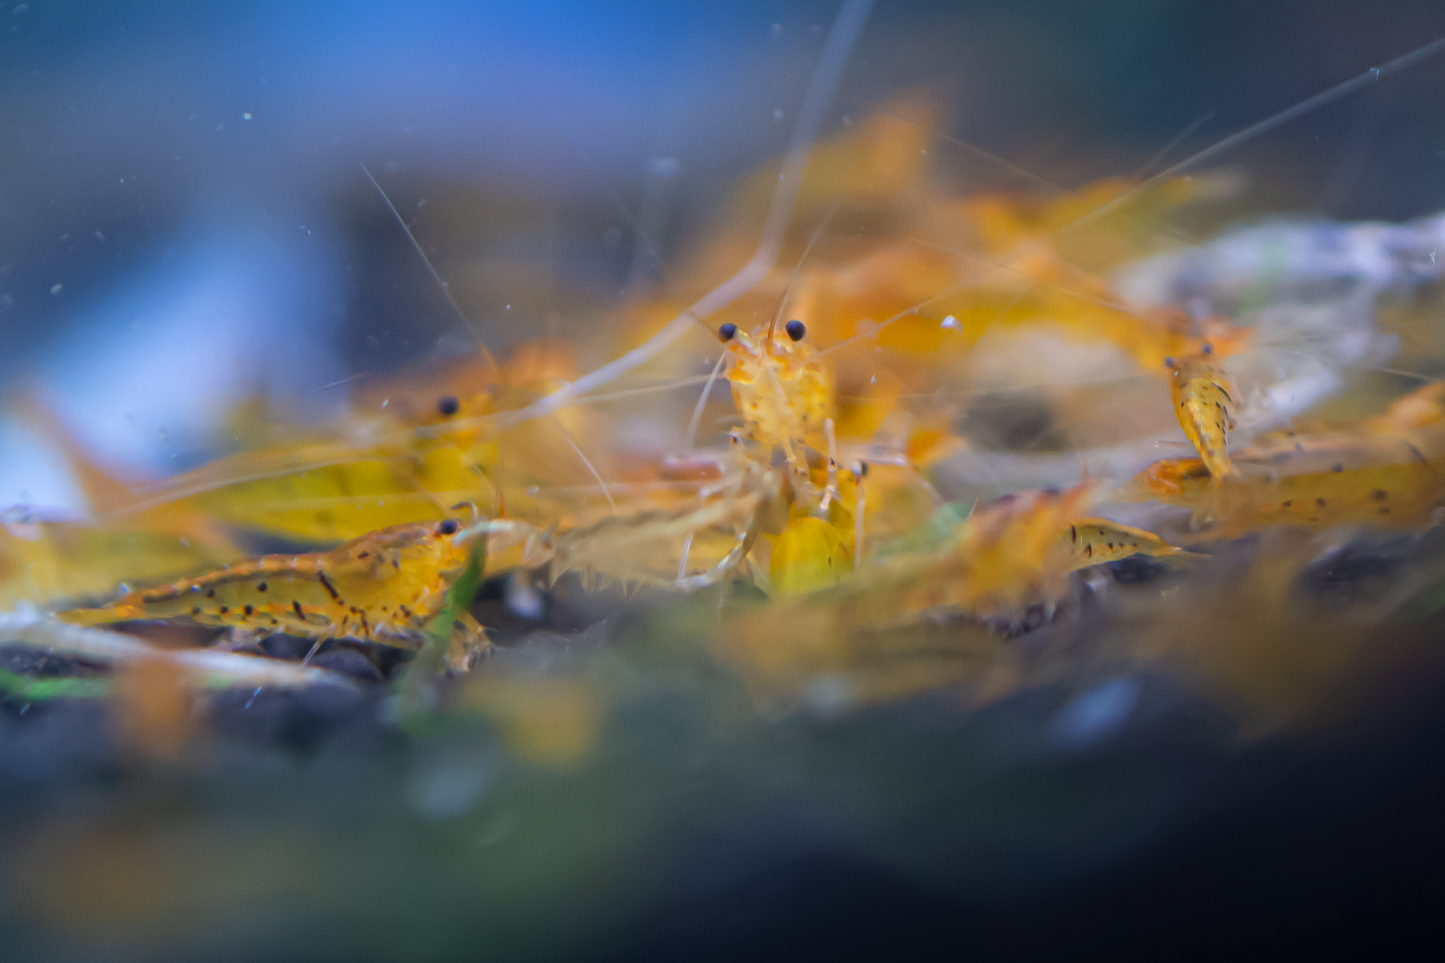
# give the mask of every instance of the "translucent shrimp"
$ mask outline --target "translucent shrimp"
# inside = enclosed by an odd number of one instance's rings
[[[512,513],[546,515],[551,506],[532,507],[518,492],[572,478],[579,466],[579,452],[571,438],[587,438],[591,450],[605,434],[591,414],[580,408],[554,415],[542,424],[524,427],[506,423],[502,409],[532,399],[572,373],[571,353],[556,341],[522,342],[510,350],[501,369],[493,369],[480,358],[454,359],[421,366],[392,379],[375,379],[354,395],[351,413],[341,423],[308,433],[311,437],[236,453],[143,489],[143,495],[111,500],[101,517],[127,520],[146,514],[179,515],[181,510],[240,527],[307,543],[334,543],[399,523],[443,520],[448,505],[464,500],[498,508],[503,485],[513,490]],[[234,429],[250,437],[294,436],[297,429],[248,419]]]
[[[749,337],[727,323],[718,332],[725,344],[726,372],[744,428],[734,434],[735,449],[760,466],[766,465],[774,452],[781,451],[789,469],[788,520],[781,530],[765,530],[761,544],[767,546],[766,580],[761,566],[754,571],[763,587],[781,594],[795,594],[838,583],[864,559],[868,499],[864,490],[872,458],[892,463],[872,476],[876,491],[874,518],[886,517],[886,530],[906,529],[921,521],[920,507],[939,501],[912,463],[906,444],[888,453],[871,444],[866,455],[841,465],[835,424],[836,404],[831,377],[807,341],[807,326],[796,318],[782,327],[787,340],[777,337],[776,316],[773,324]],[[924,451],[946,447],[938,438],[928,438],[923,444]]]
[[[579,573],[587,587],[599,587],[609,582],[691,591],[719,582],[738,568],[757,539],[768,507],[778,504],[782,483],[776,472],[747,463],[731,477],[701,491],[697,499],[671,508],[649,509],[615,515],[560,531],[554,528],[543,529],[520,519],[504,518],[482,520],[462,532],[459,537],[487,536],[489,556],[522,545],[517,564],[530,568],[546,566],[552,582],[567,571]]]
[[[803,343],[807,327],[799,320],[790,320],[784,327],[787,339],[779,338],[774,324],[749,336],[730,323],[720,327],[719,336],[726,345],[726,373],[738,411],[744,419],[743,437],[761,447],[765,458],[775,449],[782,449],[795,480],[808,481],[806,445],[822,451],[825,423],[833,417],[833,397],[822,365],[814,358],[811,346]]]
[[[400,647],[414,647],[427,623],[442,610],[448,588],[465,566],[471,549],[469,536],[459,537],[460,522],[449,518],[439,523],[412,523],[385,528],[321,553],[263,556],[160,587],[130,591],[100,608],[74,609],[59,613],[59,618],[75,624],[97,625],[124,621],[185,618],[202,625],[285,633],[318,640],[349,637]],[[464,669],[490,647],[484,630],[470,615],[462,613],[449,657],[453,668]]]

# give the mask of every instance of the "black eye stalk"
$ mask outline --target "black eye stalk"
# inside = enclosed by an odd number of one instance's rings
[[[734,323],[725,323],[718,328],[718,338],[723,342],[728,342],[736,335],[737,327]]]
[[[438,410],[441,415],[445,417],[450,417],[456,414],[459,410],[459,402],[456,397],[448,396],[440,399],[438,403]]]
[[[796,320],[791,320],[785,326],[785,330],[790,339],[795,342],[801,341],[804,337],[806,333],[806,328],[803,322]]]

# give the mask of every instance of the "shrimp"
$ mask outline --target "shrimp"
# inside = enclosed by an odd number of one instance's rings
[[[942,606],[959,609],[984,619],[1020,619],[1030,607],[1039,604],[1050,610],[1065,597],[1070,572],[1076,565],[1066,535],[1070,525],[1077,525],[1087,504],[1096,496],[1092,483],[1085,483],[1066,490],[1039,489],[1002,497],[955,525],[941,547],[931,552],[902,555],[881,559],[861,569],[849,588],[843,589],[854,624],[867,624],[885,618],[915,614]]]
[[[773,535],[764,587],[788,595],[838,583],[863,561],[868,460],[858,458],[847,471],[840,468],[835,422],[836,408],[832,380],[805,339],[808,328],[796,318],[784,326],[788,342],[775,338],[775,324],[749,338],[729,322],[718,331],[724,343],[727,375],[737,409],[744,419],[747,446],[735,434],[735,448],[760,465],[780,449],[789,468],[791,502],[787,524]],[[889,459],[905,471],[902,486],[932,493],[905,452]],[[912,515],[896,484],[885,489],[892,515]],[[808,459],[809,449],[824,457],[819,479]],[[945,447],[934,438],[927,447]]]
[[[821,439],[825,424],[833,415],[833,398],[823,368],[813,357],[811,347],[802,343],[807,329],[802,321],[790,320],[784,327],[787,341],[776,338],[776,318],[765,333],[760,329],[750,337],[731,323],[723,324],[717,333],[726,346],[726,376],[731,385],[734,401],[744,421],[743,437],[760,445],[766,455],[781,448],[796,482],[809,480],[805,448],[810,442]]]
[[[741,611],[724,624],[718,643],[720,654],[742,672],[755,692],[763,698],[826,695],[830,705],[889,697],[961,681],[998,658],[997,638],[992,628],[1024,620],[1035,605],[1050,611],[1064,596],[1070,580],[1071,552],[1059,534],[1078,522],[1093,493],[1089,484],[1066,490],[1034,490],[1000,499],[960,519],[955,505],[939,511],[922,540],[936,547],[873,558],[843,584],[780,601],[763,611]],[[939,610],[964,612],[978,623],[951,628],[942,646],[925,624]]]
[[[453,518],[437,523],[410,523],[389,527],[346,543],[330,551],[297,555],[267,555],[158,587],[131,591],[101,607],[73,609],[57,613],[62,620],[83,626],[125,621],[185,618],[202,625],[285,633],[318,640],[348,637],[399,647],[414,646],[427,623],[443,609],[447,590],[467,564],[470,537],[459,536],[460,523]],[[463,611],[449,657],[453,668],[463,670],[490,647],[483,627]]]
[[[1240,474],[1218,483],[1202,459],[1166,459],[1153,464],[1126,487],[1122,499],[1153,500],[1198,510],[1204,505],[1217,506],[1207,531],[1215,537],[1234,537],[1270,525],[1291,525],[1314,529],[1346,524],[1388,528],[1410,527],[1419,524],[1445,495],[1445,480],[1435,466],[1412,450],[1407,458],[1386,461],[1371,459],[1347,468],[1350,452],[1303,449],[1294,460],[1239,460]],[[1321,458],[1334,461],[1323,468]]]
[[[1149,531],[1101,518],[1084,518],[1070,524],[1061,541],[1067,541],[1071,567],[1076,570],[1141,554],[1153,557],[1184,559],[1198,559],[1204,556],[1176,547]]]
[[[1197,450],[1213,478],[1237,477],[1238,473],[1230,461],[1227,448],[1227,433],[1234,427],[1232,387],[1221,369],[1214,361],[1210,345],[1206,344],[1197,356],[1166,359],[1166,365],[1172,372],[1170,388],[1176,416],[1187,437]]]
[[[538,339],[513,346],[500,370],[482,365],[483,358],[444,361],[417,368],[393,379],[375,379],[355,394],[348,419],[326,432],[332,437],[297,440],[237,453],[147,487],[142,498],[113,496],[98,506],[104,519],[196,517],[202,522],[218,522],[308,543],[335,543],[403,522],[437,522],[446,517],[446,506],[461,501],[498,505],[502,484],[524,489],[571,473],[576,463],[575,449],[564,441],[573,436],[600,437],[600,430],[581,410],[553,417],[561,436],[508,426],[498,408],[528,400],[558,383],[573,370],[571,356],[558,342]],[[271,438],[278,429],[243,412],[234,427],[247,437]],[[522,499],[512,498],[513,513],[522,508]]]
[[[1405,435],[1445,422],[1445,381],[1436,380],[1428,383],[1393,402],[1384,414],[1367,420],[1364,428],[1371,433],[1385,435]]]
[[[520,564],[527,567],[546,566],[552,583],[565,572],[578,571],[587,587],[599,587],[609,581],[691,591],[723,580],[742,563],[757,538],[768,507],[778,504],[782,483],[776,472],[746,462],[735,476],[701,492],[697,503],[612,516],[562,531],[540,528],[524,520],[509,518],[484,519],[458,534],[458,539],[486,535],[489,556],[521,543]],[[711,560],[695,573],[688,566],[693,554]]]

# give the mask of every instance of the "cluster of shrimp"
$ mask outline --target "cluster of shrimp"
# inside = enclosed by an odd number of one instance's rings
[[[1382,342],[1367,309],[1309,329],[1325,347],[1290,365],[1271,352],[1304,329],[1298,318],[1241,318],[1129,303],[1103,275],[1148,252],[1154,224],[1172,207],[1207,195],[1215,181],[1106,182],[1049,203],[1012,195],[940,197],[921,163],[927,128],[886,113],[818,150],[812,175],[832,186],[828,202],[801,200],[795,214],[823,225],[791,249],[793,270],[768,270],[710,324],[666,301],[628,306],[628,336],[648,338],[623,359],[580,377],[565,342],[525,342],[500,364],[488,352],[365,388],[343,430],[300,438],[247,412],[240,417],[255,446],[141,492],[111,481],[73,452],[100,516],[116,530],[160,532],[185,549],[139,569],[121,553],[102,554],[101,571],[56,574],[25,589],[41,601],[105,592],[124,580],[162,583],[122,593],[98,607],[64,609],[59,617],[82,625],[177,618],[228,630],[413,646],[440,611],[472,551],[484,548],[489,573],[514,569],[686,592],[747,580],[789,609],[832,612],[837,632],[913,620],[942,609],[1014,628],[1067,600],[1075,572],[1141,554],[1188,565],[1204,545],[1271,526],[1424,528],[1445,495],[1445,388],[1434,380],[1361,424],[1301,430],[1285,424],[1332,390],[1315,368],[1339,379],[1341,344],[1364,358]],[[1046,370],[1059,358],[1066,367],[1103,366],[1126,390],[1127,412],[1054,453],[998,443],[979,400],[1024,388],[1013,372]],[[640,402],[673,449],[642,453],[622,442],[607,406]],[[1189,552],[1151,530],[1108,517],[1137,502],[1188,512]],[[227,525],[326,548],[245,560],[227,539]],[[485,630],[465,614],[453,627],[452,667],[463,670],[488,649]],[[872,243],[841,229],[828,257],[809,260],[830,221],[907,225]],[[723,346],[708,372],[666,346],[703,328]],[[667,375],[660,386],[598,391],[642,362]],[[1052,385],[1045,419],[1068,425],[1079,395]],[[696,405],[655,405],[655,394],[703,383]],[[730,387],[731,407],[720,418],[712,388],[720,378]],[[1166,444],[1189,445],[1197,457],[1157,457]]]

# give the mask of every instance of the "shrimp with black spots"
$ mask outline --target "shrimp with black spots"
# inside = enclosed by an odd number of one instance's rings
[[[167,585],[130,591],[102,607],[74,609],[59,613],[59,618],[75,624],[92,625],[141,620],[187,619],[200,625],[293,635],[322,641],[346,637],[406,648],[417,646],[428,623],[443,609],[448,590],[467,564],[471,540],[454,518],[435,523],[410,523],[383,528],[325,552],[262,556]],[[465,669],[490,648],[484,628],[464,611],[457,621],[450,658],[453,669]]]
[[[1166,364],[1171,370],[1170,388],[1175,414],[1186,435],[1197,450],[1213,478],[1235,477],[1239,474],[1231,462],[1228,452],[1228,432],[1235,427],[1233,389],[1222,369],[1215,361],[1210,346],[1206,344],[1198,355],[1167,359]]]

